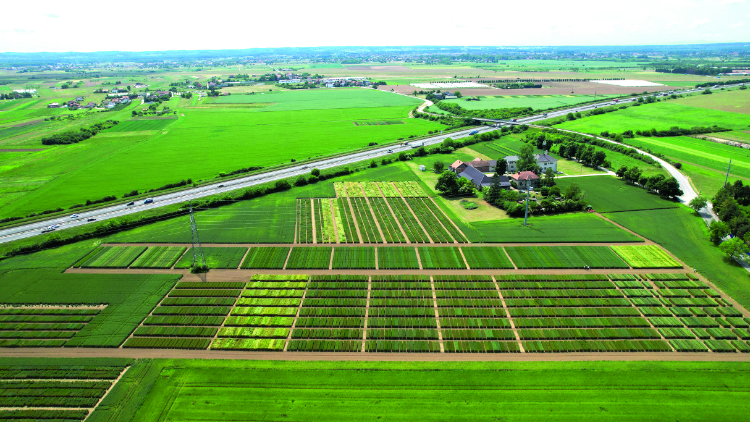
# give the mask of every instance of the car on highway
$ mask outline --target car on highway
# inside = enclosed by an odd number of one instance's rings
[[[226,185],[222,184],[220,185],[218,185],[217,188],[222,188]]]
[[[132,206],[136,203],[133,201],[132,201],[128,203],[127,202],[126,206]]]
[[[76,218],[80,217],[76,214],[74,214],[69,217],[71,218]]]
[[[518,119],[512,119],[512,122],[517,122]]]
[[[60,227],[60,224],[56,224],[49,227],[52,229],[56,229]]]
[[[147,204],[149,204],[154,202],[152,198],[148,198],[142,203]]]
[[[53,231],[54,231],[54,229],[50,227],[48,227],[46,228],[41,231],[42,234],[47,233]]]
[[[96,218],[90,217],[92,218],[89,218],[85,221],[90,222],[96,221]]]
[[[394,150],[390,149],[386,151],[389,153],[393,153],[393,151]]]
[[[472,131],[468,134],[470,135],[473,135],[478,134],[478,131],[476,130]]]

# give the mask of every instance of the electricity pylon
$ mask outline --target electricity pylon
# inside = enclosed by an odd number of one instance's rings
[[[198,261],[199,259],[204,269],[207,267],[204,254],[202,250],[202,246],[200,241],[197,227],[193,212],[192,201],[189,201],[190,219],[192,235],[192,246],[193,256],[192,267],[195,268],[197,259]]]

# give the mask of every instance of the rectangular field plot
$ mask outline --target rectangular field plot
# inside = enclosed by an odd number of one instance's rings
[[[150,247],[133,262],[130,266],[132,268],[154,268],[167,269],[171,268],[184,253],[187,248],[185,247],[176,247],[159,246],[155,247]]]
[[[406,240],[396,219],[390,209],[385,199],[381,197],[368,199],[377,222],[383,234],[385,242],[390,243],[405,243]]]
[[[85,419],[97,406],[101,398],[110,390],[117,379],[126,369],[126,364],[118,365],[111,361],[109,365],[94,364],[82,361],[77,361],[69,366],[20,363],[0,366],[0,384],[4,393],[0,397],[0,420],[31,421],[80,421]]]
[[[288,260],[286,268],[289,269],[328,269],[330,266],[332,248],[328,247],[294,247]]]
[[[240,268],[251,269],[283,269],[290,250],[289,247],[256,247],[250,248]]]
[[[314,215],[316,231],[315,233],[316,243],[336,243],[336,235],[334,226],[335,224],[331,206],[332,200],[327,198],[321,199],[313,199]]]
[[[333,204],[336,228],[338,235],[338,239],[340,243],[359,243],[359,236],[357,232],[357,226],[352,216],[351,208],[348,199],[344,198],[336,198]]]
[[[370,210],[370,207],[366,200],[362,197],[349,198],[349,199],[361,238],[364,243],[382,243],[383,240],[380,234],[378,226],[375,224],[375,220]]]
[[[588,266],[592,268],[629,268],[609,247],[599,246],[542,246],[538,247],[506,247],[505,249],[517,268],[584,268]]]
[[[470,269],[493,269],[514,268],[507,255],[501,247],[462,247],[461,249],[468,265]]]
[[[683,267],[657,245],[618,245],[611,248],[633,268],[680,268]]]
[[[192,349],[207,349],[220,326],[238,299],[246,283],[240,282],[179,282],[168,294],[146,319],[143,323],[122,346],[126,348]]]
[[[313,243],[313,226],[312,199],[306,198],[308,199],[297,199],[297,206],[296,215],[297,221],[297,243]]]
[[[454,239],[433,212],[426,204],[424,198],[406,198],[406,202],[411,210],[425,229],[432,240],[436,243],[454,243]],[[457,233],[457,229],[451,224],[448,226],[453,229]],[[455,241],[459,241],[457,238]]]
[[[466,265],[458,247],[419,247],[418,249],[423,269],[466,269]]]
[[[128,268],[147,248],[144,246],[105,246],[97,249],[85,258],[83,262],[79,262],[79,266],[83,268]]]
[[[420,225],[418,221],[407,206],[403,199],[399,198],[387,198],[387,202],[389,206],[398,220],[406,235],[408,241],[412,243],[430,243],[430,239]]]
[[[375,269],[375,247],[341,247],[334,250],[332,269]]]
[[[378,269],[419,269],[419,263],[415,247],[378,247]]]
[[[427,197],[427,195],[417,182],[413,181],[400,181],[396,182],[391,182],[404,198],[411,197]]]
[[[203,247],[202,249],[209,269],[235,269],[239,267],[243,257],[247,251],[247,248],[241,247]],[[192,248],[189,248],[179,261],[174,266],[175,269],[181,269],[190,268],[192,264],[193,256]]]
[[[56,308],[46,305],[42,307],[8,307],[0,308],[0,347],[60,347],[92,321],[102,308],[94,306],[68,306]]]

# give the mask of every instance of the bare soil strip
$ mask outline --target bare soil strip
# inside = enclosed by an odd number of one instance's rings
[[[464,254],[461,248],[459,246],[459,251],[465,264],[467,269],[470,270],[471,270],[471,268],[469,264],[467,259],[466,259]]]
[[[250,248],[248,248],[244,254],[238,265],[237,269],[241,269],[241,267],[245,260],[248,254],[249,254]]]
[[[750,354],[735,353],[677,352],[646,352],[600,353],[596,352],[578,353],[409,353],[313,352],[264,352],[242,351],[155,349],[67,348],[63,349],[47,348],[1,348],[0,357],[92,358],[100,357],[146,359],[211,359],[260,360],[319,361],[703,361],[726,362],[750,362]]]

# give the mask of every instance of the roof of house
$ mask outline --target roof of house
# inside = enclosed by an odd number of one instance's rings
[[[512,156],[506,156],[503,158],[507,161],[505,162],[518,161],[519,157],[514,155]]]
[[[450,167],[454,169],[460,168],[462,165],[466,166],[464,165],[466,164],[459,160],[456,160]]]
[[[459,176],[471,180],[477,187],[490,186],[492,178],[486,175],[475,168],[470,166],[468,166]]]
[[[558,161],[554,158],[545,153],[546,154],[539,154],[535,156],[537,160],[537,162],[554,162]]]
[[[498,161],[494,160],[480,160],[478,158],[467,164],[474,167],[495,167]]]
[[[515,180],[529,180],[540,179],[540,177],[534,173],[530,171],[522,171],[522,172],[510,175],[511,178]]]

